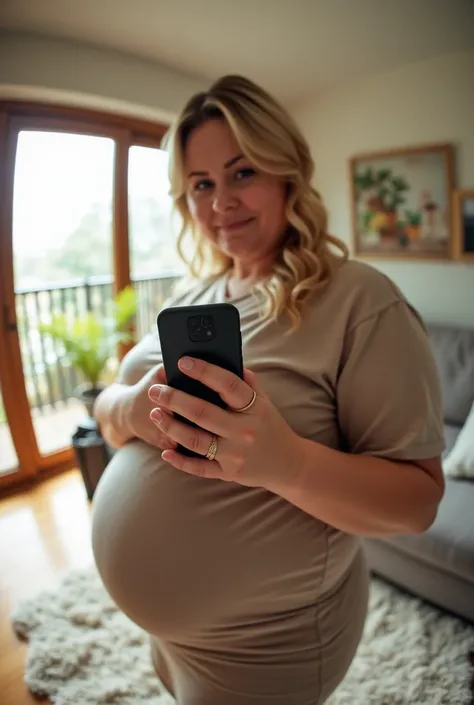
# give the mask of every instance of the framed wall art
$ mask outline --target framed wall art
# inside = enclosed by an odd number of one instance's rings
[[[352,219],[352,239],[354,255],[364,257],[411,259],[422,259],[427,258],[448,259],[452,257],[452,202],[454,154],[451,144],[434,144],[423,146],[358,155],[351,158],[349,166]]]
[[[474,262],[474,189],[469,190],[458,190],[453,193],[453,222],[454,238],[453,242],[454,256],[458,260]]]

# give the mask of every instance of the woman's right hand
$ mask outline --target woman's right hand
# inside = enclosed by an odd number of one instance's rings
[[[129,388],[125,405],[126,424],[132,438],[137,438],[144,441],[150,445],[155,446],[163,450],[176,448],[176,443],[160,430],[150,418],[150,413],[156,405],[149,399],[148,392],[150,387],[155,384],[166,384],[166,377],[163,366],[161,364],[158,368],[154,368],[147,373],[139,382]]]

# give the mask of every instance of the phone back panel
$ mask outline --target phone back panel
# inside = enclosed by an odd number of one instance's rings
[[[225,404],[218,394],[202,383],[187,376],[180,371],[177,364],[180,358],[186,355],[201,359],[226,369],[243,378],[243,367],[239,311],[231,304],[212,304],[183,307],[170,307],[160,312],[157,319],[163,362],[167,378],[167,382],[170,386],[225,408]],[[207,337],[208,329],[202,329],[196,334],[197,329],[191,321],[203,318],[212,320],[211,334]]]

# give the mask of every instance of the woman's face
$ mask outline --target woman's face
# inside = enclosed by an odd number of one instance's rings
[[[265,260],[274,255],[286,225],[285,209],[286,203],[286,190],[283,178],[262,173],[243,155],[233,134],[224,120],[211,119],[194,130],[188,138],[185,155],[185,165],[187,181],[187,201],[190,212],[200,231],[215,242],[221,251],[233,259],[250,264]]]

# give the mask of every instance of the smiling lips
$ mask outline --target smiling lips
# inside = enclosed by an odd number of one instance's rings
[[[217,226],[217,229],[222,232],[232,233],[241,229],[254,220],[255,218],[251,217],[241,220],[235,221]]]

